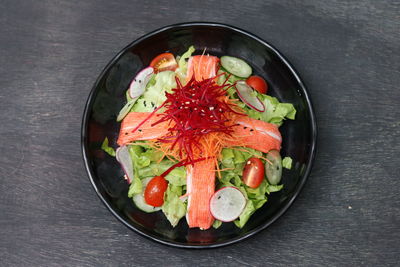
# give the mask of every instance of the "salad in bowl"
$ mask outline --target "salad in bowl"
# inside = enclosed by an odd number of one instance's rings
[[[250,220],[253,213],[268,203],[269,195],[281,190],[285,186],[282,182],[282,168],[291,168],[292,160],[288,155],[281,155],[282,137],[279,127],[287,120],[295,120],[296,110],[291,103],[280,103],[277,98],[268,95],[268,84],[263,77],[255,75],[252,68],[246,61],[235,55],[226,55],[219,57],[191,46],[180,56],[165,51],[153,59],[150,64],[136,73],[126,92],[126,102],[116,118],[120,125],[116,149],[111,147],[106,137],[101,147],[120,164],[125,174],[125,179],[129,186],[128,196],[139,210],[146,213],[163,213],[173,227],[184,220],[190,228],[198,228],[202,230],[219,227],[224,223],[233,222],[238,228],[242,228]]]

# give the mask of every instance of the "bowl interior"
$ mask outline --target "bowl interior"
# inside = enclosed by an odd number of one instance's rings
[[[219,246],[240,240],[266,227],[281,215],[291,203],[301,188],[310,170],[314,154],[315,138],[315,123],[311,106],[304,87],[292,69],[274,48],[248,33],[225,25],[195,23],[168,27],[151,33],[137,40],[128,46],[115,57],[104,70],[95,84],[88,101],[83,121],[82,137],[85,162],[92,182],[101,199],[120,220],[135,231],[160,242],[176,246],[195,247]],[[148,214],[138,210],[127,196],[128,185],[123,178],[123,172],[116,160],[102,151],[100,147],[104,138],[108,137],[111,145],[115,146],[119,128],[116,117],[120,109],[125,103],[125,91],[137,72],[149,64],[156,55],[167,51],[180,56],[190,45],[194,45],[200,54],[205,48],[207,53],[218,56],[229,55],[242,58],[251,64],[255,73],[265,78],[269,85],[269,94],[277,97],[280,101],[293,103],[297,110],[296,121],[286,121],[280,129],[283,137],[282,155],[293,157],[293,166],[291,170],[284,169],[283,178],[284,190],[271,194],[267,203],[254,214],[243,229],[236,228],[233,223],[225,223],[218,229],[210,229],[204,232],[197,229],[189,229],[184,219],[173,229],[161,212]]]

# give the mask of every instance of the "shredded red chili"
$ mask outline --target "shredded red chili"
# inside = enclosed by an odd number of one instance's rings
[[[175,145],[179,145],[181,153],[185,151],[189,161],[193,161],[193,150],[196,146],[200,149],[198,145],[201,137],[212,132],[218,132],[230,134],[232,125],[226,124],[229,120],[227,117],[227,112],[238,113],[233,110],[228,102],[224,101],[227,89],[232,85],[219,85],[215,83],[215,77],[200,81],[196,81],[193,77],[184,87],[176,77],[177,88],[173,89],[171,93],[166,93],[167,98],[163,105],[165,109],[163,113],[159,115],[160,119],[151,125],[153,126],[164,121],[170,121],[173,126],[169,129],[171,135],[161,138],[159,142],[171,143],[171,150]]]

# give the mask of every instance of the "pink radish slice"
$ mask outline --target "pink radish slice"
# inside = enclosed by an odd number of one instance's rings
[[[143,94],[145,90],[147,84],[150,80],[154,71],[155,70],[151,67],[147,67],[139,72],[133,80],[130,85],[129,89],[129,93],[132,99],[133,98],[137,98]]]
[[[120,164],[128,180],[129,185],[133,179],[133,165],[132,160],[130,155],[129,150],[127,146],[121,146],[116,149],[116,159]]]
[[[260,112],[264,112],[265,111],[265,107],[263,103],[259,99],[257,96],[253,95],[254,90],[244,81],[238,81],[235,86],[238,94],[241,100],[251,108],[255,110]]]
[[[246,199],[242,192],[238,188],[228,186],[230,187],[224,187],[219,190],[215,192],[210,201],[210,210],[213,217],[221,221],[226,222],[230,222],[236,219],[240,216],[244,209],[246,205]]]

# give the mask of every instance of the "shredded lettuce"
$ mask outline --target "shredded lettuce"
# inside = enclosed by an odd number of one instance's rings
[[[215,220],[212,226],[213,226],[214,229],[218,229],[222,224],[222,221],[218,220]]]
[[[133,163],[135,174],[136,175],[138,175],[139,170],[150,165],[151,161],[149,157],[145,154],[142,152],[144,152],[144,148],[142,146],[138,145],[131,145],[133,146],[129,146],[129,150]]]
[[[139,179],[143,179],[148,177],[152,177],[160,175],[173,165],[177,163],[166,159],[159,162],[161,156],[159,152],[153,149],[148,147],[142,143],[135,143],[129,147],[129,151],[133,162],[134,170],[134,176]],[[176,186],[181,186],[186,185],[186,172],[184,167],[179,167],[174,169],[165,177],[168,182]]]
[[[227,148],[223,149],[221,152],[222,156],[222,160],[223,159],[227,160],[235,157],[234,152],[233,154],[233,149]]]
[[[164,172],[175,163],[169,160],[164,160],[159,163],[155,162],[153,162],[146,167],[142,168],[138,170],[138,176],[142,179],[148,177],[161,175]],[[174,169],[164,178],[168,181],[168,182],[176,186],[181,186],[186,185],[186,172],[184,167],[179,167]]]
[[[259,112],[255,110],[251,109],[243,104],[242,107],[245,111],[251,118],[256,119],[275,124],[279,126],[283,125],[283,120],[288,119],[295,120],[296,110],[292,104],[288,103],[280,103],[277,98],[262,94],[257,93],[257,95],[263,103],[265,107],[265,112]]]
[[[162,207],[162,210],[173,227],[175,227],[178,223],[181,218],[185,216],[186,212],[186,204],[181,200],[179,198],[182,194],[182,187],[180,186],[176,186],[170,183],[164,196],[164,203]]]
[[[234,221],[235,225],[241,229],[247,222],[251,216],[256,210],[260,208],[266,203],[268,199],[266,195],[267,194],[269,195],[270,193],[280,191],[283,187],[283,185],[270,185],[264,180],[260,186],[256,189],[250,188],[246,186],[246,190],[248,199],[246,206],[244,210],[238,219]]]
[[[284,187],[283,184],[279,185],[272,185],[268,184],[266,188],[266,193],[269,194],[273,192],[277,192],[279,191]]]
[[[233,148],[224,148],[222,151],[222,158],[221,162],[223,166],[223,168],[233,168],[233,172],[239,175],[241,175],[243,170],[244,164],[247,160],[248,159],[253,156],[258,156],[258,157],[262,156],[262,152],[249,148],[243,148],[240,150]],[[242,151],[245,150],[247,151]]]
[[[131,145],[133,146],[129,146],[129,152],[133,163],[134,173],[133,180],[130,185],[128,193],[128,197],[132,197],[134,194],[138,194],[142,192],[142,186],[141,179],[145,178],[147,177],[140,177],[139,174],[139,170],[145,167],[150,165],[151,161],[149,157],[144,152],[145,148],[139,145]]]
[[[103,142],[101,146],[101,149],[107,153],[111,156],[115,157],[116,152],[115,151],[112,147],[109,146],[109,142],[107,137],[106,137]]]
[[[148,158],[151,162],[159,162],[161,159],[162,155],[163,154],[158,151],[155,151],[154,149],[143,146],[141,147],[144,148],[144,152],[141,152],[141,156],[144,157]]]
[[[287,169],[291,169],[292,167],[292,158],[290,157],[286,157],[284,158],[283,158],[282,162],[282,166]]]
[[[187,68],[187,62],[190,57],[195,51],[195,50],[194,46],[190,46],[186,52],[179,58],[178,63],[178,67],[175,71],[179,78],[186,78]]]
[[[256,210],[254,206],[253,201],[249,200],[247,202],[244,210],[241,214],[239,218],[240,219],[235,220],[234,222],[237,227],[242,228],[247,222],[250,217],[255,211]]]
[[[136,112],[150,112],[161,105],[166,99],[165,92],[171,92],[172,89],[176,87],[175,73],[171,71],[162,71],[153,76],[154,80],[150,80],[145,92],[137,101],[133,106],[131,111]]]
[[[131,183],[129,187],[128,193],[128,197],[132,197],[134,196],[132,195],[139,194],[142,192],[142,183],[140,179],[135,176],[134,175],[134,179]]]
[[[246,187],[246,191],[248,198],[253,199],[265,199],[264,196],[266,192],[266,188],[267,184],[266,180],[264,179],[260,185],[259,187],[255,188]]]

